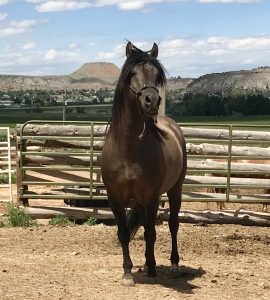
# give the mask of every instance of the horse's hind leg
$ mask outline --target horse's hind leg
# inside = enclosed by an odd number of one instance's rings
[[[177,235],[179,227],[179,219],[178,215],[180,210],[181,205],[182,193],[182,187],[180,182],[179,184],[179,180],[167,193],[169,199],[170,211],[169,224],[169,228],[170,230],[172,243],[171,256],[170,258],[173,270],[178,268],[179,258],[177,240]]]
[[[134,280],[132,275],[131,272],[133,265],[130,257],[129,250],[130,235],[129,230],[127,225],[125,209],[118,205],[116,205],[111,199],[110,204],[111,208],[116,219],[118,227],[118,237],[122,247],[123,257],[123,262],[124,274],[122,278],[122,284],[126,286],[133,286],[134,284]]]

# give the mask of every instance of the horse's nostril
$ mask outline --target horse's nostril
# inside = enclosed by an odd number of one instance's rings
[[[151,105],[147,103],[146,102],[144,106],[146,110],[150,110],[151,106]]]
[[[145,99],[146,104],[151,104],[151,100],[150,96],[147,95]]]

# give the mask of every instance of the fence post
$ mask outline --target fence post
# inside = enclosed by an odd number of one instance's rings
[[[231,170],[231,166],[232,144],[232,131],[233,125],[229,125],[229,135],[228,152],[228,162],[227,166],[228,166],[227,180],[226,197],[226,202],[229,202],[230,200],[230,189]]]
[[[94,122],[91,122],[91,132],[90,149],[90,199],[92,199],[93,195],[93,163],[94,147]]]
[[[63,111],[63,121],[66,121],[67,109],[67,101],[64,102]]]

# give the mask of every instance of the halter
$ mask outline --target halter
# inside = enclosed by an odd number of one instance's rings
[[[137,98],[137,99],[141,96],[143,91],[150,88],[153,89],[159,94],[159,91],[157,87],[152,85],[147,85],[143,84],[145,85],[138,91],[133,87],[130,84],[129,86],[130,90],[134,92]],[[143,129],[141,133],[138,138],[140,140],[142,140],[145,134],[146,129],[146,125],[144,120],[143,127]]]
[[[136,90],[135,88],[130,85],[129,86],[130,90],[134,92],[137,98],[141,96],[143,91],[150,88],[153,89],[159,94],[159,91],[157,87],[153,85],[147,85],[143,84],[145,85],[139,90]]]

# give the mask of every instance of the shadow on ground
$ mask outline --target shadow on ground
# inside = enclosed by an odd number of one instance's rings
[[[136,284],[155,284],[160,285],[164,287],[173,289],[179,292],[189,294],[193,294],[193,290],[200,287],[193,284],[191,282],[193,279],[201,277],[207,273],[202,268],[198,268],[198,269],[186,266],[181,266],[179,271],[175,274],[172,275],[170,268],[170,266],[165,266],[161,265],[157,267],[158,277],[152,278],[148,277],[145,272],[140,269],[136,272],[134,272],[134,279]]]

